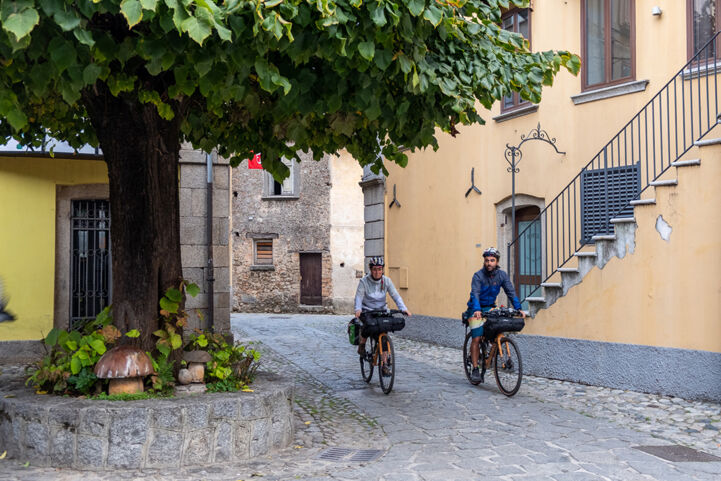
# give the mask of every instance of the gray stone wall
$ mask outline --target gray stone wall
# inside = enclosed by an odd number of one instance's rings
[[[364,270],[368,272],[368,259],[372,257],[385,255],[384,233],[385,233],[384,223],[385,205],[385,177],[381,174],[374,174],[367,165],[364,169],[364,174],[360,184],[363,190],[364,198],[365,242],[364,252],[365,260],[365,265]]]
[[[322,290],[323,304],[319,310],[332,310],[332,271],[330,251],[329,191],[330,183],[329,160],[327,156],[316,162],[310,155],[301,154],[301,161],[297,171],[299,190],[297,197],[280,198],[264,197],[264,170],[249,170],[245,161],[232,171],[233,265],[233,309],[242,312],[297,312],[302,309],[300,302],[300,253],[322,253]],[[253,241],[258,238],[271,239],[273,243],[273,266],[254,266]]]
[[[129,402],[94,401],[52,396],[38,396],[28,389],[12,391],[12,396],[0,396],[0,452],[7,451],[7,457],[41,466],[68,467],[79,469],[119,469],[172,468],[228,463],[248,459],[289,446],[293,437],[292,420],[293,384],[271,375],[260,375],[253,384],[254,393],[223,393],[195,395],[164,400],[155,399]],[[0,386],[0,394],[8,393]]]
[[[208,257],[206,223],[208,209],[207,202],[207,169],[205,153],[187,148],[181,150],[180,163],[180,230],[181,254],[184,277],[196,283],[202,291],[195,298],[187,297],[186,308],[189,315],[189,328],[206,328],[212,325],[216,332],[226,334],[230,332],[231,282],[230,276],[231,228],[230,203],[230,169],[228,161],[213,154],[212,241],[213,245],[214,309],[213,320],[209,319],[209,284],[210,270],[208,264]]]

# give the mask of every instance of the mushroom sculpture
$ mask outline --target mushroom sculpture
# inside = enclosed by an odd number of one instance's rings
[[[188,366],[187,370],[189,371],[191,382],[196,383],[202,383],[204,380],[204,376],[205,364],[213,359],[207,351],[198,350],[196,351],[191,351],[184,353],[183,359],[187,362]],[[181,383],[186,384],[181,381]]]
[[[121,345],[108,350],[97,363],[94,370],[96,377],[103,379],[110,379],[108,394],[110,395],[126,393],[130,394],[143,392],[143,377],[154,373],[152,362],[148,355],[140,349],[129,345]]]

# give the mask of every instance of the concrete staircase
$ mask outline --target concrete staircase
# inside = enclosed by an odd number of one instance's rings
[[[630,202],[633,207],[634,217],[610,219],[614,227],[614,235],[600,235],[592,237],[594,244],[585,246],[579,251],[574,254],[576,267],[562,267],[557,269],[557,274],[548,281],[541,284],[541,295],[526,298],[529,304],[529,311],[532,318],[539,311],[550,307],[560,298],[566,295],[572,287],[582,282],[585,275],[595,267],[601,269],[615,257],[622,259],[628,254],[633,254],[635,247],[635,236],[637,228],[636,218],[642,211],[656,204],[656,194],[659,189],[674,189],[678,184],[678,170],[693,167],[699,167],[701,163],[700,155],[704,148],[721,144],[721,137],[694,142],[700,158],[676,161],[671,164],[675,169],[676,177],[653,181],[649,183],[653,188],[654,197],[638,199]],[[665,177],[673,171],[668,168]]]

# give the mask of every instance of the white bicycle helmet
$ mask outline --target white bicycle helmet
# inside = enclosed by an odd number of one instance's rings
[[[383,267],[384,265],[384,258],[380,256],[376,257],[371,257],[369,261],[369,268],[379,266]]]
[[[494,256],[498,260],[500,260],[500,255],[501,257],[500,251],[498,250],[494,247],[489,247],[484,251],[482,255],[484,258],[490,256]]]

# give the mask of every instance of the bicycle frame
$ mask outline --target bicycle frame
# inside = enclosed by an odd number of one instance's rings
[[[384,336],[386,336],[386,332],[381,332],[383,333],[378,334],[376,338],[376,347],[373,354],[373,366],[378,366],[378,356],[380,355],[382,360],[383,352],[383,344],[381,341]]]

